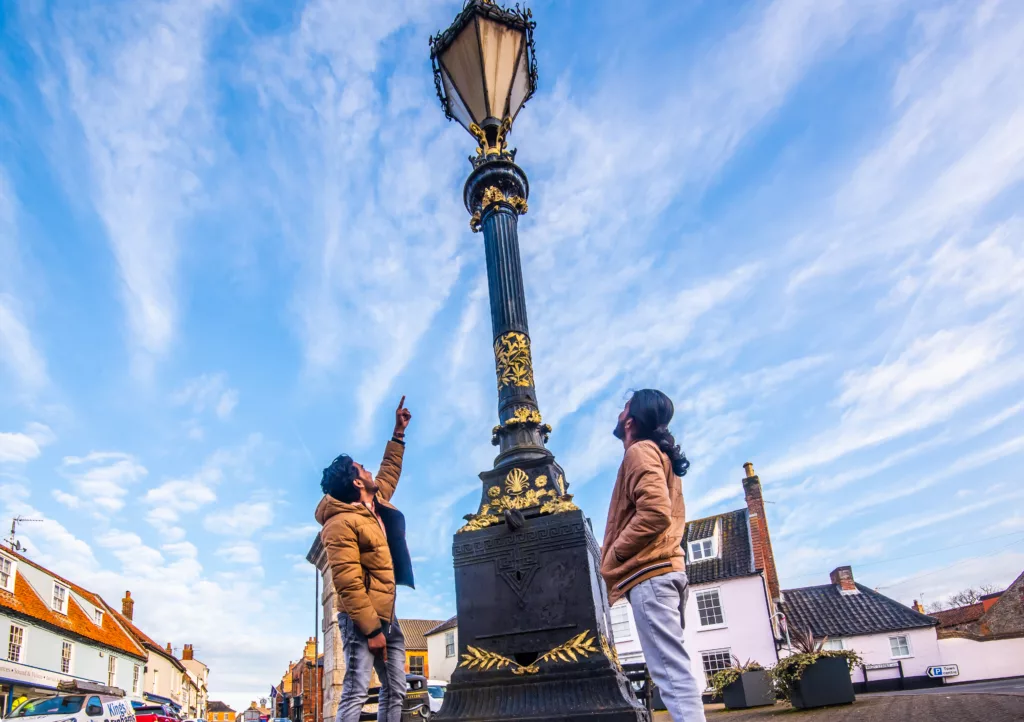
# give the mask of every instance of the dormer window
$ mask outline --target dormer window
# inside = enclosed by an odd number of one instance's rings
[[[6,556],[0,555],[0,590],[8,591],[13,593],[14,589],[15,571],[15,563]]]
[[[689,554],[691,563],[717,557],[717,551],[714,536],[706,538],[692,541],[689,544]]]
[[[67,614],[67,598],[68,588],[54,581],[51,608],[55,611],[61,614]]]
[[[94,610],[94,621],[96,625],[102,627],[103,621],[103,611],[98,608]]]

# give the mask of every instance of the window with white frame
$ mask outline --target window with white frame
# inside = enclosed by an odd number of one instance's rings
[[[25,629],[16,625],[10,624],[8,653],[7,657],[9,661],[16,662],[20,662],[22,657],[22,653],[24,642],[24,637]]]
[[[612,637],[614,642],[618,642],[631,641],[633,637],[629,618],[630,614],[630,610],[628,606],[624,604],[622,605],[617,605],[611,608]]]
[[[0,589],[13,592],[14,588],[15,566],[13,561],[6,556],[0,555]]]
[[[701,627],[707,627],[724,626],[725,622],[718,588],[696,592],[695,596],[698,612]]]
[[[132,694],[138,694],[140,690],[140,677],[141,669],[139,665],[134,665],[133,668]]]
[[[825,650],[841,651],[845,649],[843,638],[827,638],[821,648]]]
[[[703,539],[696,540],[689,543],[689,562],[695,562],[713,558],[717,556],[716,546],[714,536]]]
[[[158,690],[159,676],[159,670],[153,670],[153,694],[157,694]]]
[[[455,631],[449,631],[445,633],[445,643],[446,657],[450,658],[456,656]]]
[[[112,687],[115,686],[116,671],[117,665],[117,658],[111,654],[108,657],[108,680],[107,684]]]
[[[70,641],[64,640],[62,642],[61,659],[60,669],[63,674],[71,674],[72,662],[73,645]]]
[[[58,583],[54,582],[52,599],[51,604],[51,608],[55,611],[61,614],[67,614],[67,598],[68,588]]]
[[[897,635],[889,637],[892,658],[902,658],[912,656],[912,653],[908,636],[906,635]]]
[[[708,686],[710,687],[710,682],[715,673],[732,667],[732,658],[731,649],[707,650],[701,653],[703,668]]]
[[[103,611],[98,608],[94,610],[94,621],[97,625],[102,627],[103,621]]]

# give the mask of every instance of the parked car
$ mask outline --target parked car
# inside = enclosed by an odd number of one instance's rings
[[[135,706],[135,716],[136,722],[181,722],[181,718],[175,710],[168,705],[156,704]]]
[[[406,698],[402,708],[402,722],[418,722],[422,720],[429,720],[433,713],[431,706],[431,698],[428,692],[428,681],[424,676],[406,674],[407,686]],[[359,719],[368,721],[377,719],[377,706],[380,687],[371,687],[369,691],[369,697]]]
[[[439,680],[427,680],[427,688],[429,699],[429,706],[431,713],[436,713],[440,711],[446,690],[447,683]]]
[[[27,722],[63,722],[77,715],[84,715],[83,722],[137,722],[132,706],[124,698],[124,692],[117,688],[84,682],[62,683],[58,686],[58,694],[30,699],[18,706],[10,715],[9,719],[23,719]]]

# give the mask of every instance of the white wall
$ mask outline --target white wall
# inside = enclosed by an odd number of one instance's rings
[[[455,633],[455,654],[451,657],[446,656],[446,632],[441,632],[427,637],[428,653],[430,672],[430,679],[450,682],[452,675],[458,664],[458,637],[457,628],[446,631]]]
[[[902,661],[904,677],[926,676],[927,668],[942,663],[935,627],[930,627],[868,635],[829,638],[842,640],[844,649],[856,651],[866,665],[883,664]],[[910,657],[893,657],[890,638],[898,635],[907,637],[910,644]],[[867,680],[872,682],[888,679],[899,679],[899,668],[867,670]],[[862,667],[858,666],[850,675],[855,683],[865,682],[865,675]],[[779,654],[786,657],[788,653],[784,648]]]
[[[959,668],[959,676],[945,679],[946,684],[953,684],[977,680],[1024,676],[1024,638],[1020,638],[981,642],[967,639],[952,638],[938,640],[942,664],[956,664]]]
[[[774,666],[777,658],[765,593],[763,578],[758,575],[714,583],[692,586],[685,612],[684,644],[689,653],[694,673],[700,682],[706,686],[701,657],[701,652],[727,649],[741,661],[754,660],[767,667]],[[695,596],[698,591],[718,589],[725,623],[720,628],[702,629]],[[631,614],[630,639],[615,639],[616,649],[623,663],[643,661],[634,621]]]

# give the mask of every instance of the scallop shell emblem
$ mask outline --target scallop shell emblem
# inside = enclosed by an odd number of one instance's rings
[[[508,493],[514,495],[523,493],[529,487],[529,479],[526,473],[519,468],[515,468],[508,473],[505,482],[505,488]]]

